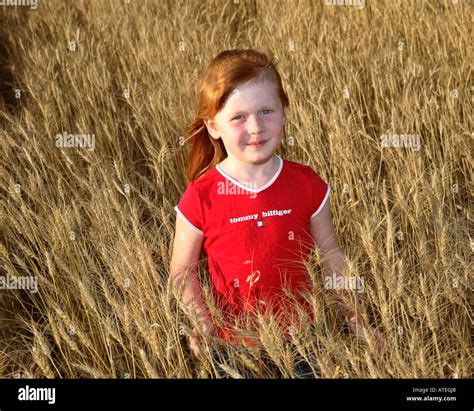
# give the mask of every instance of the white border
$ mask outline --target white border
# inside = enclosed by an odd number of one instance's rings
[[[174,208],[176,211],[193,230],[202,235],[204,234],[203,231],[200,230],[191,223],[184,215],[179,209],[176,205]]]
[[[263,186],[257,189],[246,186],[242,184],[227,174],[221,169],[220,164],[217,164],[216,167],[217,170],[222,176],[230,181],[237,186],[247,191],[253,192],[254,193],[258,193],[271,186],[281,173],[283,165],[283,161],[281,157],[277,154],[276,156],[280,161],[279,167],[277,171],[270,181]]]
[[[330,191],[331,193],[331,188],[329,184],[328,187],[328,188],[325,196],[321,204],[317,210],[311,215],[310,219],[318,215],[326,203],[329,197]]]

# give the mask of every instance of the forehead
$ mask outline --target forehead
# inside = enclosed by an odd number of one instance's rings
[[[228,112],[241,111],[251,111],[259,108],[263,105],[272,105],[280,103],[276,85],[272,82],[267,80],[251,80],[243,84],[234,89],[230,94],[224,106],[222,111]]]

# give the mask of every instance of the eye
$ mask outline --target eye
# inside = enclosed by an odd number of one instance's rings
[[[272,113],[274,111],[271,109],[265,109],[261,111],[263,112],[261,113],[265,112],[269,112],[268,114]],[[240,115],[235,117],[231,120],[233,121],[234,120],[238,120],[242,117],[244,116],[242,115]]]

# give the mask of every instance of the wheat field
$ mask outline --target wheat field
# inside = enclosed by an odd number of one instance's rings
[[[0,378],[203,378],[216,377],[208,349],[201,361],[192,355],[185,341],[191,323],[173,297],[168,274],[176,215],[173,209],[186,187],[184,172],[189,147],[183,143],[184,129],[192,119],[199,76],[213,57],[225,49],[248,48],[274,52],[290,103],[280,156],[311,166],[332,186],[331,203],[335,228],[353,273],[365,278],[365,318],[383,332],[389,350],[381,357],[372,344],[359,342],[333,314],[330,292],[324,289],[320,274],[321,255],[315,249],[308,264],[315,286],[313,305],[318,321],[328,332],[296,343],[302,353],[316,351],[323,378],[468,378],[472,376],[472,249],[470,208],[472,189],[472,3],[464,0],[350,1],[334,6],[325,1],[214,0],[210,1],[134,0],[74,1],[38,0],[37,5],[0,5],[0,95],[1,197]],[[245,366],[254,378],[276,378],[265,359],[272,359],[284,377],[292,378],[291,357],[273,323],[262,321],[258,333],[263,346],[255,350],[229,350],[230,361],[222,365],[231,377],[239,378],[238,366]],[[199,271],[204,293],[212,306],[204,256]],[[81,135],[88,146],[67,147],[62,135]]]

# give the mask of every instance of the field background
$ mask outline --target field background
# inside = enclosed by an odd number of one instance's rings
[[[207,377],[214,376],[208,353],[202,362],[192,356],[184,341],[185,321],[172,299],[168,278],[176,205],[186,186],[184,175],[188,146],[179,144],[185,125],[192,120],[197,81],[205,65],[221,50],[247,47],[274,51],[290,102],[285,139],[278,153],[287,159],[310,165],[332,186],[331,203],[337,234],[354,273],[365,278],[367,318],[385,334],[389,352],[381,358],[372,345],[359,342],[332,316],[320,277],[316,282],[314,305],[319,324],[327,326],[328,335],[303,342],[308,350],[320,349],[318,357],[324,378],[407,377],[459,378],[472,376],[472,249],[470,208],[472,191],[472,1],[366,1],[362,10],[354,6],[326,6],[323,1],[155,1],[123,0],[79,1],[39,0],[38,8],[0,6],[0,177],[1,209],[0,247],[2,276],[37,276],[40,291],[0,289],[0,377],[111,377],[122,378],[161,377]],[[291,354],[282,349],[281,339],[271,326],[263,324],[260,332],[264,348],[258,353],[231,353],[228,373],[236,378],[238,365],[246,364],[254,377],[273,377],[262,358],[271,357],[285,376],[291,377]],[[55,147],[55,135],[65,133],[96,135],[95,150]],[[419,135],[421,148],[382,147],[380,136],[390,130],[396,134]],[[313,274],[318,272],[319,256],[316,250],[311,261]],[[205,264],[201,264],[203,285],[208,292]]]

